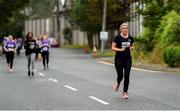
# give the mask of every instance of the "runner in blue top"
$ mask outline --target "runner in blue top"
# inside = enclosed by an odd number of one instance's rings
[[[48,40],[48,36],[46,35],[44,35],[41,46],[41,52],[43,60],[44,71],[45,69],[46,71],[46,67],[48,70],[49,59],[49,55],[50,41]]]
[[[6,55],[6,56],[8,67],[10,72],[13,72],[12,66],[13,68],[14,55],[16,48],[16,43],[13,39],[12,35],[10,35],[9,34],[8,39],[5,45],[4,44],[4,48]]]

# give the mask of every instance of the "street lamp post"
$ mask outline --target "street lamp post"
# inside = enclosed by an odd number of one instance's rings
[[[59,17],[60,17],[59,12],[59,0],[54,1],[56,2],[56,8],[57,6],[56,10],[56,14],[57,26],[57,40],[60,48],[61,45],[61,41],[60,32],[60,25],[61,25]]]
[[[104,32],[106,28],[105,29],[106,25],[106,16],[107,4],[107,0],[104,0],[103,13],[102,26],[102,32]],[[101,52],[103,55],[104,51],[104,46],[106,38],[105,39],[101,37],[100,36],[101,40]]]

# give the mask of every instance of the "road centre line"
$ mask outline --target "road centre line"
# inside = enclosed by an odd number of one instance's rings
[[[78,91],[79,90],[68,85],[65,85],[63,86],[69,89],[74,91]]]
[[[57,83],[59,81],[57,80],[52,78],[48,78],[48,80],[52,81]]]
[[[42,73],[39,73],[40,76],[46,76]]]
[[[102,100],[93,96],[90,96],[88,97],[92,99],[105,105],[109,105],[109,103]]]

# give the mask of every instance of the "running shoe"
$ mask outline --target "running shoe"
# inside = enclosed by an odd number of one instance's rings
[[[12,67],[11,69],[9,69],[10,72],[14,72],[13,71]]]
[[[43,65],[44,69],[45,71],[46,69],[46,65]]]
[[[28,72],[28,76],[30,76],[31,75],[29,70]]]
[[[123,99],[128,99],[128,94],[129,93],[125,92],[123,94]]]
[[[116,82],[114,86],[114,90],[117,92],[119,88],[119,84]]]
[[[34,76],[34,72],[32,72],[31,75]]]

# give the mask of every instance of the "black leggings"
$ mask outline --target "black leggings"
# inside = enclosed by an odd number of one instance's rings
[[[129,81],[130,72],[132,64],[132,60],[131,57],[123,58],[120,59],[115,57],[115,66],[117,74],[117,82],[119,85],[122,80],[124,75],[124,86],[123,91],[126,92],[128,91]]]
[[[14,52],[10,51],[11,52],[6,52],[6,57],[7,63],[9,66],[11,70],[13,66],[14,55]]]
[[[43,64],[44,68],[47,64],[48,66],[49,60],[49,52],[48,51],[44,51],[43,53],[42,51]]]

